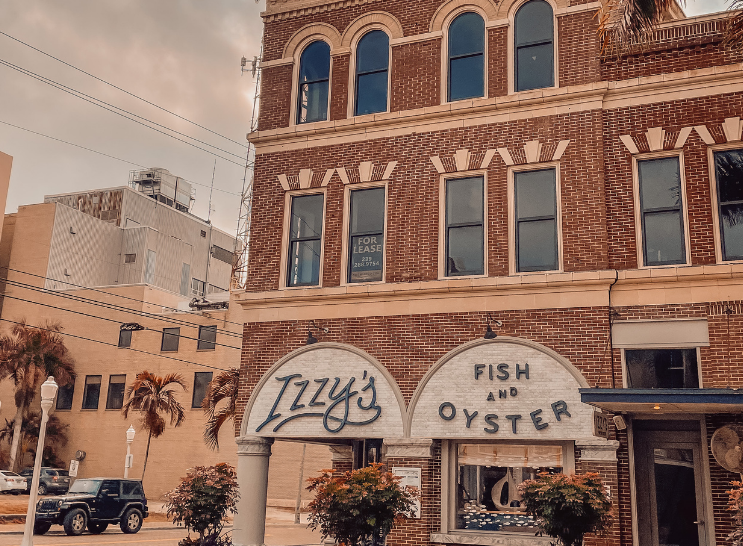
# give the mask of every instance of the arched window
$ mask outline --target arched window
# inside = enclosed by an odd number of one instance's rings
[[[545,0],[530,0],[517,11],[515,18],[515,71],[516,91],[521,91],[554,86],[554,57],[553,42],[554,38],[553,21],[553,12],[551,7]]]
[[[297,123],[306,123],[326,120],[328,115],[329,74],[330,68],[330,48],[328,44],[322,41],[315,41],[308,45],[302,53],[300,60],[299,80],[297,104]]]
[[[356,90],[355,115],[360,115],[387,111],[388,72],[389,60],[389,37],[383,31],[375,30],[364,35],[358,43],[356,51]]]
[[[484,96],[484,41],[485,33],[484,20],[477,13],[467,12],[456,17],[449,27],[448,40],[448,100],[453,101]]]

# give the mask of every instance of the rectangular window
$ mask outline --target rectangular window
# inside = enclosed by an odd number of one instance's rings
[[[214,350],[216,341],[217,326],[216,325],[212,326],[199,326],[199,337],[197,347],[198,350]]]
[[[72,406],[74,391],[74,379],[66,385],[60,385],[57,395],[56,404],[56,410],[71,410]]]
[[[350,191],[350,206],[348,282],[367,282],[383,280],[385,201],[385,188],[375,188]]]
[[[558,235],[556,173],[556,169],[542,169],[544,170],[518,172],[514,173],[514,191],[516,271],[521,272],[559,270],[558,249]]]
[[[310,286],[319,284],[319,278],[323,220],[323,210],[324,194],[314,194],[310,195],[293,197],[291,203],[291,210],[287,275],[287,286]]]
[[[189,288],[190,268],[190,264],[186,263],[182,263],[181,277],[180,282],[180,294],[184,296],[189,296]]]
[[[111,375],[109,381],[106,409],[122,409],[123,404],[126,380],[126,374],[122,374],[120,375]]]
[[[127,348],[131,346],[132,334],[132,330],[120,330],[119,335],[118,348]]]
[[[679,157],[666,158],[638,161],[638,176],[644,265],[648,266],[686,263],[686,256],[684,238],[684,224]]]
[[[125,254],[125,264],[131,264],[136,262],[136,254]]]
[[[209,384],[212,380],[213,374],[212,372],[195,372],[192,404],[192,408],[199,408],[204,400]]]
[[[161,346],[161,351],[171,351],[173,352],[178,351],[179,346],[179,342],[180,328],[164,328],[163,330]]]
[[[722,259],[726,261],[733,260],[743,260],[743,149],[718,152],[714,153],[715,172],[717,187],[717,193]]]
[[[563,450],[561,446],[542,445],[459,444],[457,450],[456,527],[460,529],[528,533],[532,534],[538,529],[534,517],[526,514],[517,487],[524,481],[537,478],[539,473],[561,473],[563,469]]]
[[[446,181],[446,276],[479,275],[484,274],[484,223],[484,177],[472,177]]]
[[[102,375],[87,375],[85,381],[82,405],[82,409],[97,409],[98,407]]]
[[[699,381],[696,349],[661,349],[657,350],[625,350],[625,359],[627,383],[627,388],[699,388]]]
[[[152,250],[148,250],[147,255],[145,267],[145,283],[150,284],[154,284],[155,278],[156,256],[157,258],[156,252]]]
[[[198,297],[205,297],[205,282],[192,277],[192,295]]]

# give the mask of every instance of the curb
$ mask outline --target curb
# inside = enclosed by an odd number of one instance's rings
[[[147,531],[152,531],[185,530],[185,528],[181,526],[171,525],[166,526],[153,524],[152,526],[143,526],[140,530]],[[3,525],[0,523],[0,535],[24,535],[24,530],[3,530]],[[63,531],[50,531],[44,536],[66,536]],[[19,516],[6,515],[5,518],[16,517],[21,517],[25,520],[25,515]],[[223,526],[224,530],[232,529],[232,524]],[[24,525],[22,522],[16,525]]]

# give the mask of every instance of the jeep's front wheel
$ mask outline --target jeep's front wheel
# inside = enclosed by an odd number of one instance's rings
[[[143,521],[142,513],[137,508],[131,508],[126,511],[120,523],[120,527],[123,532],[127,534],[133,534],[138,532],[141,528]]]
[[[89,522],[87,527],[88,527],[89,532],[92,534],[100,534],[104,532],[107,528],[108,527],[108,523],[95,523]]]
[[[84,510],[77,508],[69,511],[65,516],[63,522],[64,529],[67,535],[75,536],[80,535],[83,533],[87,525],[87,516]]]
[[[51,523],[47,522],[36,522],[33,531],[35,535],[43,535],[47,532],[48,532],[51,527]]]

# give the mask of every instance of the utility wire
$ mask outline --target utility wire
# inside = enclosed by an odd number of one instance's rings
[[[142,303],[159,307],[173,311],[189,314],[189,312],[185,312],[176,308],[165,306],[144,300],[118,294],[104,290],[77,284],[36,274],[4,266],[0,266],[0,270],[4,270],[11,271],[43,280],[48,280],[65,284],[69,286],[120,298],[138,303]],[[29,287],[49,293],[57,294],[58,292],[49,290],[9,279],[5,279],[6,282],[16,283],[22,287]],[[232,321],[222,321],[228,324],[233,324],[242,328],[245,324]],[[90,300],[82,296],[74,296],[82,300],[92,301],[98,303],[96,300]],[[239,332],[235,332],[224,330],[230,334],[241,335]],[[186,321],[181,321],[196,326],[200,326],[199,324]],[[122,308],[132,312],[129,308]],[[116,304],[107,304],[111,306]]]
[[[123,159],[95,150],[70,142],[44,134],[16,125],[0,120],[0,124],[3,124],[9,126],[40,136],[66,144],[107,157],[146,169],[148,167],[128,160]],[[240,194],[215,187],[214,190],[231,195],[239,196]],[[182,179],[194,185],[206,187],[211,187],[205,184],[186,179]]]
[[[222,371],[229,371],[226,369],[194,362],[165,355],[145,351],[129,347],[127,348],[120,348],[148,355],[171,360],[211,369]],[[39,326],[24,324],[28,327],[51,332],[61,335],[73,338],[118,348],[117,344],[110,343],[64,332],[62,332]],[[4,318],[0,318],[1,321],[7,322],[20,325],[25,323],[23,323]]]
[[[0,34],[34,50],[63,64],[91,77],[131,96],[174,116],[218,136],[246,148],[246,144],[232,139],[188,119],[145,99],[92,74],[29,44],[4,32],[0,31]]]
[[[174,135],[142,122],[121,112],[130,113],[126,111],[94,98],[79,92],[62,84],[39,75],[4,60],[0,58],[0,64],[33,78],[99,107],[123,117],[159,133],[163,134],[219,158],[242,167],[244,164],[222,156],[212,151],[175,136]],[[205,143],[192,137],[187,137],[194,140],[223,151],[219,148]],[[230,155],[234,155],[242,159],[242,156],[229,152],[225,152]],[[168,128],[165,129],[178,134],[183,134]],[[150,124],[159,125],[154,122],[147,120]],[[104,105],[112,106],[111,109]]]

